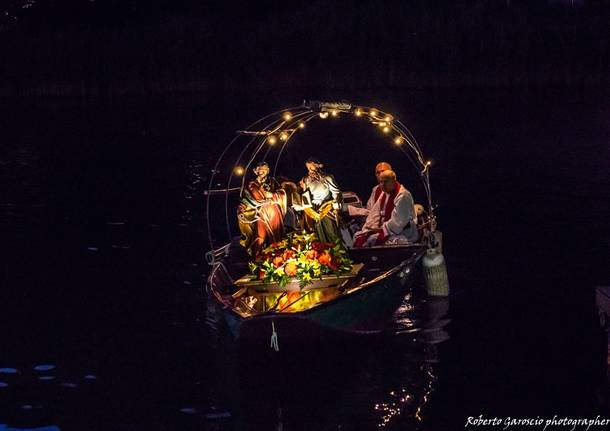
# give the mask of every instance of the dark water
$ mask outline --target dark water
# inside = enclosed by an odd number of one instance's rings
[[[593,287],[610,282],[610,217],[610,104],[601,92],[533,91],[501,92],[481,89],[457,92],[425,91],[324,95],[382,107],[402,118],[434,161],[432,188],[443,233],[453,295],[443,304],[408,297],[384,335],[362,338],[331,337],[301,344],[281,344],[280,353],[269,350],[267,341],[247,346],[216,345],[204,324],[206,303],[202,289],[206,268],[201,255],[207,249],[203,192],[214,158],[235,130],[280,107],[293,105],[311,94],[222,94],[199,100],[125,100],[121,106],[79,105],[60,100],[38,108],[8,101],[3,108],[1,207],[3,266],[0,361],[0,424],[21,428],[55,425],[61,429],[357,429],[461,430],[468,416],[542,417],[557,414],[586,417],[606,412],[606,335],[597,325]],[[399,157],[383,150],[353,154],[334,150],[323,156],[343,187],[363,192],[372,184],[372,168],[378,157]],[[340,137],[331,125],[331,138],[349,144],[350,132]],[[301,149],[307,158],[315,146]],[[297,163],[300,152],[289,155]]]

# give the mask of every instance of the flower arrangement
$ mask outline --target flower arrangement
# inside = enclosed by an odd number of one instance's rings
[[[299,280],[299,284],[301,288],[324,275],[342,275],[351,272],[353,262],[349,259],[347,252],[342,244],[319,242],[315,234],[301,234],[291,233],[283,240],[273,244],[262,250],[262,252],[254,261],[249,263],[252,279],[270,283],[276,282],[282,287],[295,278]]]

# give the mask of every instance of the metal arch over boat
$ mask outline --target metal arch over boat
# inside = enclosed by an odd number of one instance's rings
[[[429,177],[430,162],[425,159],[416,140],[404,124],[393,115],[373,107],[353,105],[345,102],[329,102],[309,101],[299,106],[276,111],[254,122],[244,130],[238,130],[236,136],[223,150],[211,174],[207,192],[206,217],[210,249],[205,258],[212,267],[206,287],[232,333],[237,338],[267,334],[270,326],[272,331],[272,347],[277,345],[277,331],[281,330],[283,337],[291,331],[298,336],[315,328],[352,332],[370,332],[371,319],[386,318],[397,308],[409,290],[413,288],[415,277],[424,256],[435,248],[433,235],[425,235],[423,242],[350,249],[349,254],[353,261],[350,273],[321,276],[308,286],[301,285],[295,280],[289,281],[287,285],[254,280],[248,273],[249,258],[241,247],[233,248],[229,207],[229,194],[239,191],[242,196],[246,182],[246,174],[256,160],[267,162],[275,174],[285,149],[294,135],[311,121],[350,115],[364,119],[380,129],[382,138],[392,142],[407,158],[419,175],[426,194],[428,210],[427,217],[421,226],[423,232],[432,233],[435,227]],[[224,215],[228,239],[216,249],[212,237],[210,201],[211,194],[224,195]],[[226,182],[222,189],[213,189],[221,166],[225,166]],[[424,274],[446,271],[444,266],[429,268]],[[237,153],[236,161],[229,163],[229,149]]]
[[[249,125],[246,129],[237,131],[236,135],[222,151],[211,173],[206,198],[206,221],[210,249],[214,250],[215,246],[212,236],[210,206],[211,195],[224,194],[224,214],[228,244],[232,239],[229,205],[229,193],[239,190],[240,196],[243,191],[247,172],[257,158],[267,161],[271,156],[271,152],[278,141],[282,142],[273,163],[274,176],[285,149],[293,135],[306,126],[309,122],[317,119],[324,120],[330,116],[335,117],[346,114],[366,119],[372,124],[380,128],[384,137],[391,139],[418,172],[426,194],[429,218],[434,219],[434,209],[430,190],[429,169],[431,162],[426,160],[415,138],[403,123],[396,117],[389,113],[370,106],[355,105],[345,102],[304,101],[302,105],[278,110],[261,118]],[[213,188],[215,180],[220,172],[219,168],[224,165],[231,166],[226,182],[226,186],[219,190]],[[236,145],[238,141],[245,141],[239,152],[236,160],[232,163],[227,160],[228,151]],[[241,177],[238,186],[234,183],[235,177]]]

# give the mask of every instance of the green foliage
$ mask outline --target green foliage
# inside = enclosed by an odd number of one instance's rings
[[[260,280],[266,283],[278,283],[282,288],[294,279],[298,280],[301,289],[316,279],[320,279],[324,275],[342,275],[351,272],[353,262],[349,259],[347,251],[342,244],[319,242],[315,234],[301,234],[291,233],[284,239],[265,248],[262,252],[254,261],[249,263],[249,268],[253,280]]]

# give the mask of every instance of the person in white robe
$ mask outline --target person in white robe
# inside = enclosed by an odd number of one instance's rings
[[[418,240],[417,217],[412,194],[396,180],[396,174],[390,170],[385,170],[380,175],[380,182],[383,192],[373,205],[363,227],[354,237],[354,247],[362,247],[378,245],[405,244]]]
[[[358,208],[350,206],[348,208],[348,212],[350,216],[368,216],[369,212],[371,211],[377,200],[379,200],[384,192],[382,187],[379,182],[380,182],[380,175],[383,171],[388,170],[393,170],[390,164],[386,162],[379,162],[375,168],[375,173],[377,184],[373,187],[369,198],[364,208]]]

